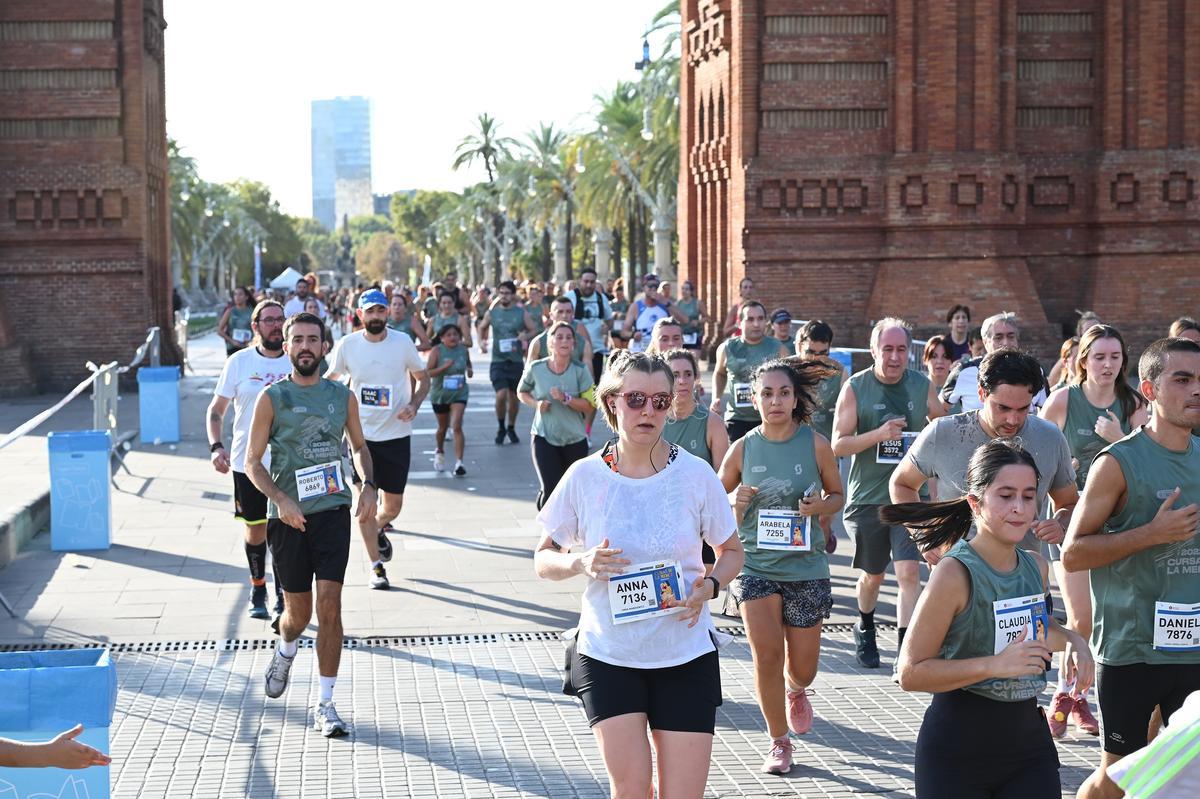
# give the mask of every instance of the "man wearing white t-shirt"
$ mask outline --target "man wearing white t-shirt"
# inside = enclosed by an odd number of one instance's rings
[[[389,303],[383,291],[371,290],[360,296],[357,312],[364,329],[343,337],[334,348],[325,377],[333,379],[348,376],[350,389],[358,400],[363,431],[374,466],[374,478],[383,508],[373,517],[358,525],[372,563],[371,588],[386,590],[390,585],[382,562],[391,558],[392,546],[381,530],[401,513],[411,457],[411,423],[429,390],[431,382],[423,362],[410,336],[388,329]],[[357,489],[361,483],[355,473],[352,479]]]
[[[208,409],[207,426],[213,467],[221,474],[233,472],[235,517],[245,525],[244,544],[252,587],[250,617],[262,619],[269,618],[266,602],[267,593],[265,580],[267,500],[245,474],[245,459],[254,407],[259,393],[268,386],[292,373],[290,360],[282,357],[284,308],[274,300],[263,300],[252,310],[251,329],[254,337],[248,346],[232,354],[224,365]],[[234,407],[232,453],[228,452],[222,440],[223,419],[231,401]],[[276,579],[276,617],[282,613],[282,596],[280,584]]]
[[[312,285],[308,278],[302,278],[296,282],[295,290],[295,294],[292,298],[288,300],[284,308],[285,317],[290,317],[298,313],[303,312],[306,301],[309,299]],[[318,299],[319,315],[322,319],[326,319],[326,309],[324,304]]]

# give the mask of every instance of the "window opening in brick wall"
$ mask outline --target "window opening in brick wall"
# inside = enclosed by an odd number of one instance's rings
[[[1089,12],[1079,12],[1077,13],[1026,13],[1018,14],[1018,33],[1087,33],[1092,31],[1093,14]]]
[[[796,63],[769,63],[764,65],[764,79],[769,82],[778,81],[859,81],[884,80],[887,76],[887,62],[798,62]]]
[[[1019,107],[1017,111],[1017,127],[1022,128],[1073,127],[1087,127],[1091,125],[1091,107]]]
[[[1093,64],[1090,59],[1074,60],[1031,60],[1018,60],[1018,80],[1025,81],[1046,82],[1088,80],[1093,78]]]
[[[0,41],[41,41],[102,40],[114,38],[114,25],[112,21],[7,21],[0,23]]]
[[[764,112],[763,121],[764,128],[781,130],[786,129],[845,130],[878,129],[887,127],[887,109],[789,109],[787,110],[773,110]]]
[[[64,118],[62,119],[0,119],[0,139],[48,139],[71,138],[115,137],[120,135],[119,120],[114,118]]]
[[[766,21],[766,34],[771,35],[850,35],[883,34],[887,32],[887,15],[783,15],[781,16],[767,16]]]
[[[28,89],[41,90],[70,89],[94,89],[113,88],[117,87],[116,70],[95,69],[83,70],[0,70],[0,90]]]

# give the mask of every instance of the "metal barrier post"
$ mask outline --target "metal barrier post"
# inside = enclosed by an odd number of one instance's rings
[[[149,329],[149,337],[150,349],[149,354],[151,367],[157,367],[161,366],[161,332],[159,327],[156,326]]]

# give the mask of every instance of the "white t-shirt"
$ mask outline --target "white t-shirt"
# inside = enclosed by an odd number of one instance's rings
[[[681,569],[681,583],[690,592],[695,581],[703,575],[701,537],[715,548],[736,534],[736,524],[727,495],[710,464],[680,449],[676,459],[654,476],[634,480],[613,472],[597,453],[573,463],[537,517],[544,533],[565,549],[579,552],[594,547],[606,537],[632,564],[677,561]],[[692,629],[672,614],[620,624],[614,623],[609,600],[608,580],[589,579],[583,595],[576,647],[580,653],[613,665],[637,668],[662,668],[686,663],[715,649],[710,633],[714,626],[706,606]]]
[[[411,396],[410,372],[424,371],[426,367],[410,337],[397,331],[387,330],[385,338],[377,343],[365,339],[365,332],[361,330],[342,337],[336,344],[330,358],[329,374],[350,375],[350,388],[358,401],[363,433],[367,440],[377,442],[410,436],[412,427],[410,422],[400,420],[397,416],[399,408],[409,403]]]
[[[219,377],[214,393],[218,396],[233,400],[233,437],[231,453],[231,469],[245,473],[245,459],[255,402],[260,392],[271,384],[288,376],[292,371],[292,364],[285,354],[275,358],[264,357],[256,347],[248,347],[236,352],[228,358]],[[269,450],[263,456],[264,465],[269,466]]]
[[[305,304],[308,298],[302,299],[294,296],[284,305],[285,318],[303,312]],[[326,306],[319,300],[317,300],[319,308],[319,315],[323,320],[326,316]]]

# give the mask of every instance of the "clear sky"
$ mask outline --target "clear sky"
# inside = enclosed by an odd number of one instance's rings
[[[619,79],[635,79],[643,32],[667,0],[433,0],[338,0],[165,0],[167,131],[198,163],[201,177],[218,182],[246,177],[268,183],[286,213],[311,216],[310,102],[335,96],[364,95],[372,100],[373,189],[377,194],[412,188],[459,189],[483,178],[482,172],[452,172],[455,146],[473,129],[475,116],[486,111],[501,123],[501,134],[520,138],[542,120],[572,129],[589,128],[594,94],[609,92]]]

